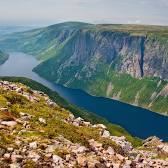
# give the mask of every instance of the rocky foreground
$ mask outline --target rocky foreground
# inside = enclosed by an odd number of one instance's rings
[[[111,136],[105,125],[99,124],[92,124],[83,120],[82,118],[75,118],[73,114],[66,110],[60,107],[50,99],[48,96],[41,92],[35,91],[19,83],[12,83],[5,81],[0,81],[0,167],[21,168],[21,167],[26,168],[51,168],[61,168],[65,167],[70,168],[79,168],[81,167],[96,168],[168,168],[168,144],[163,142],[156,137],[151,137],[144,141],[143,146],[135,148],[124,137]]]

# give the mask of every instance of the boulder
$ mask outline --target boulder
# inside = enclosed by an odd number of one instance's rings
[[[90,146],[91,146],[92,149],[97,151],[98,150],[102,149],[102,144],[92,139],[88,141]]]
[[[76,150],[75,149],[74,153],[83,153],[88,149],[86,147],[82,146],[81,146]]]
[[[56,145],[50,145],[46,148],[45,152],[47,153],[51,153],[54,152],[57,147]]]
[[[2,121],[1,124],[7,126],[12,127],[18,124],[16,123],[18,122],[12,121]]]
[[[39,122],[46,125],[46,120],[43,118],[39,118]]]
[[[10,159],[10,155],[11,157],[10,153],[5,153],[3,157],[6,159]]]
[[[99,124],[92,126],[95,127],[103,129],[107,129],[108,128],[104,125],[102,124]]]
[[[77,162],[80,167],[85,167],[87,164],[87,160],[85,156],[78,155],[77,158]]]
[[[37,147],[37,142],[31,142],[33,143],[29,143],[29,147],[32,149],[36,149]]]
[[[12,147],[8,147],[10,148],[7,148],[8,153],[9,152],[13,152],[14,149]]]
[[[115,153],[114,149],[112,147],[108,147],[107,151],[106,152],[110,155],[114,155]]]
[[[16,163],[12,163],[14,164],[10,164],[10,168],[21,168],[20,164]]]
[[[0,157],[1,157],[6,153],[6,149],[4,148],[0,148]]]
[[[0,108],[0,111],[4,112],[8,112],[8,108]]]
[[[110,132],[106,130],[104,130],[102,134],[102,137],[107,138],[111,137],[110,136]]]
[[[18,155],[12,154],[11,157],[11,161],[14,162],[21,162],[23,158],[23,156],[22,155]]]
[[[52,158],[54,163],[58,164],[62,164],[63,161],[62,158],[56,155],[53,155]]]
[[[34,161],[35,162],[37,162],[40,158],[40,154],[39,156],[36,152],[32,151],[29,151],[27,158],[28,158]]]

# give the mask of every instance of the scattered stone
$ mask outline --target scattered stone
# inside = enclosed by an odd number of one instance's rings
[[[87,150],[86,147],[82,146],[80,146],[76,151],[75,153],[83,153]]]
[[[79,155],[77,158],[77,162],[79,166],[84,167],[87,165],[87,160],[85,156],[83,156]]]
[[[114,149],[112,147],[108,147],[107,152],[109,155],[114,155],[115,153]]]
[[[62,119],[67,124],[72,124],[78,127],[90,127],[95,130],[100,132],[100,136],[96,139],[90,139],[88,142],[87,147],[83,146],[77,143],[73,143],[67,139],[62,136],[47,138],[44,135],[44,139],[39,136],[28,137],[24,136],[20,136],[24,133],[33,132],[38,130],[32,130],[35,128],[30,119],[35,117],[35,113],[34,115],[27,114],[29,113],[20,112],[19,117],[14,118],[13,121],[6,121],[2,119],[0,121],[0,130],[4,133],[10,134],[15,137],[14,144],[7,144],[0,146],[0,167],[4,167],[19,168],[24,167],[27,161],[32,162],[33,166],[38,167],[69,168],[79,167],[98,168],[168,168],[168,160],[166,157],[168,154],[168,144],[162,141],[156,137],[151,137],[144,141],[143,148],[133,148],[131,144],[124,136],[120,137],[115,136],[111,136],[105,125],[101,124],[92,125],[92,124],[79,117],[75,119],[75,116],[69,112],[69,116]],[[40,100],[39,96],[41,95],[49,106],[55,107],[56,105],[47,95],[41,92],[30,90],[28,94],[26,91],[28,89],[22,89],[22,87],[16,85],[9,82],[0,81],[0,87],[4,87],[5,91],[12,91],[25,97],[30,101],[34,102],[38,102]],[[105,145],[99,142],[99,138],[103,140],[111,140],[113,141],[124,150],[118,152],[114,147]],[[41,117],[37,120],[41,123],[41,127],[47,124],[47,120]],[[6,108],[1,108],[0,112],[6,111],[7,113],[8,109]],[[162,155],[165,160],[161,159],[155,159],[159,157],[162,158]],[[46,129],[40,129],[39,132],[42,132]],[[17,123],[19,127],[12,127],[16,125]],[[62,112],[66,109],[61,108]],[[144,147],[149,150],[143,150]],[[1,135],[0,138],[1,141]]]
[[[106,130],[104,130],[102,134],[102,137],[107,138],[111,137],[110,136],[110,132]]]
[[[8,112],[8,108],[0,108],[0,111],[4,112]]]
[[[10,163],[10,168],[21,168],[20,165],[21,164],[15,163],[11,164]]]
[[[103,129],[107,129],[108,128],[104,125],[102,124],[99,124],[95,125],[95,127]]]
[[[4,156],[5,159],[10,159],[10,153],[5,153]]]
[[[0,147],[0,157],[2,157],[6,152],[6,150],[5,149]]]
[[[16,123],[18,122],[12,121],[2,121],[0,124],[7,126],[12,127],[18,124]]]
[[[93,139],[89,140],[90,147],[91,146],[95,148],[101,148],[102,146],[102,144],[97,142]]]
[[[63,161],[62,158],[56,155],[53,155],[52,158],[54,163],[61,164],[62,164]]]
[[[37,147],[37,142],[33,142],[29,144],[29,147],[32,149],[36,149]]]
[[[39,118],[39,122],[43,124],[46,124],[46,120],[42,118]]]
[[[7,148],[8,153],[9,152],[13,152],[14,149],[12,147],[8,147],[10,148]]]
[[[22,155],[18,155],[12,154],[11,157],[12,162],[21,162],[23,158]]]
[[[55,146],[57,145],[50,145],[46,148],[45,152],[47,153],[51,153],[54,152],[57,147]]]
[[[39,156],[36,152],[30,151],[29,152],[29,153],[27,157],[31,159],[32,161],[37,162],[40,158],[40,154]]]

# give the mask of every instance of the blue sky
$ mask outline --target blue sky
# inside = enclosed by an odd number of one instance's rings
[[[81,21],[93,23],[121,23],[128,24],[126,23],[145,24],[164,25],[168,25],[168,0],[0,0],[0,24],[7,25],[27,25],[31,24],[35,25],[52,24],[59,22],[66,21]]]

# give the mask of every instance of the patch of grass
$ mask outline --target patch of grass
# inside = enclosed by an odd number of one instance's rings
[[[136,146],[140,145],[142,141],[140,139],[132,137],[129,133],[119,126],[110,123],[106,120],[104,118],[100,117],[95,114],[79,108],[71,104],[61,97],[55,92],[51,90],[39,83],[32,80],[26,78],[12,77],[1,77],[2,80],[6,80],[8,81],[22,83],[26,85],[35,90],[37,90],[41,91],[45,93],[62,108],[57,109],[47,109],[41,100],[39,104],[38,102],[38,106],[32,103],[31,104],[26,102],[25,103],[20,109],[21,112],[27,112],[30,114],[36,114],[36,116],[33,120],[32,122],[35,123],[38,128],[42,129],[38,123],[38,117],[43,117],[51,124],[48,126],[44,127],[48,132],[48,137],[56,136],[60,133],[64,135],[66,129],[66,136],[70,139],[71,139],[75,142],[80,142],[84,144],[87,143],[83,133],[85,131],[87,139],[94,137],[96,138],[98,136],[98,132],[93,132],[87,128],[82,128],[81,127],[82,131],[76,130],[75,126],[69,127],[68,125],[64,124],[59,120],[54,119],[58,117],[61,118],[59,119],[66,118],[70,110],[75,116],[81,117],[87,121],[88,121],[94,124],[99,123],[106,125],[111,134],[115,136],[125,136],[132,144]],[[83,138],[78,137],[77,135],[81,135]],[[61,109],[63,108],[67,110],[65,110]]]

